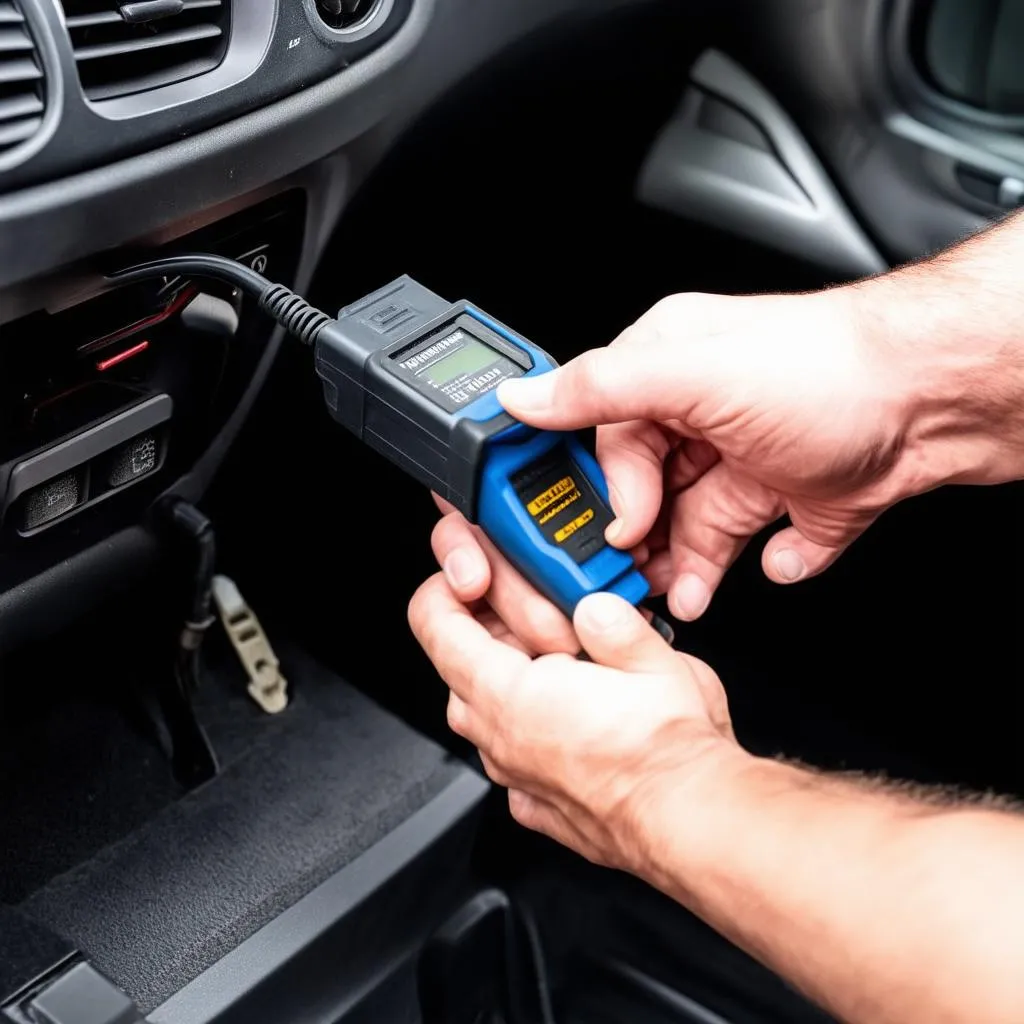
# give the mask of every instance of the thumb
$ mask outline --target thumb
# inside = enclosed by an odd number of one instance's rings
[[[637,609],[615,595],[603,593],[590,596],[579,603],[574,616],[574,624],[582,645],[594,663],[621,670],[652,673],[672,670],[678,666],[678,657],[674,651],[646,620]]]
[[[518,419],[540,429],[569,430],[641,419],[685,418],[688,398],[685,389],[695,385],[680,373],[667,373],[661,354],[654,345],[642,347],[618,344],[613,347],[591,350],[550,373],[507,381],[498,388],[498,398],[506,410]]]

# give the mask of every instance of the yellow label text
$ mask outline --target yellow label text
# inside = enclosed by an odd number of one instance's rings
[[[589,509],[562,529],[556,532],[555,539],[557,543],[562,544],[577,532],[591,522],[595,517],[595,513],[593,509]]]
[[[556,505],[550,508],[540,517],[539,521],[540,525],[545,525],[564,511],[568,507],[581,498],[580,490],[576,489]]]
[[[537,516],[551,505],[555,503],[567,493],[575,489],[576,485],[572,477],[566,477],[538,496],[527,506],[529,513],[533,516]]]

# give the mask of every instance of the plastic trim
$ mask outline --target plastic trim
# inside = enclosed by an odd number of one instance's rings
[[[1003,114],[975,106],[946,95],[927,81],[912,57],[911,30],[916,5],[915,0],[894,0],[884,43],[893,79],[907,99],[925,104],[939,113],[954,117],[994,131],[1017,133],[1024,132],[1024,115]]]
[[[114,120],[143,116],[213,96],[242,82],[253,74],[262,64],[273,37],[278,15],[278,0],[228,0],[231,4],[230,34],[224,58],[216,68],[197,76],[154,89],[106,100],[86,101],[88,106],[99,115]]]
[[[389,77],[413,53],[433,18],[436,0],[417,0],[404,24],[390,40],[344,72],[224,124],[114,164],[20,191],[0,195],[0,288],[20,282],[180,221],[187,212],[213,207],[267,187],[338,150],[385,117],[394,102]]]
[[[363,854],[233,950],[148,1016],[152,1024],[210,1024],[232,1009],[237,1002],[328,933],[335,924],[371,896],[476,808],[490,790],[489,782],[467,769],[436,797]],[[303,1002],[302,993],[296,993],[297,1002]]]
[[[12,472],[8,490],[7,503],[11,504],[24,493],[109,451],[139,435],[170,420],[173,412],[173,401],[169,395],[161,394],[147,400],[17,465]]]
[[[888,265],[846,206],[830,177],[793,121],[765,88],[734,61],[714,49],[701,56],[691,71],[692,83],[673,119],[662,131],[642,169],[638,185],[639,198],[648,205],[691,218],[807,260],[846,278],[882,273]],[[720,100],[751,122],[765,137],[767,149],[701,125],[702,106],[708,98]]]
[[[335,29],[325,23],[317,11],[316,0],[303,0],[303,5],[314,31],[324,39],[331,42],[355,42],[368,38],[381,28],[387,20],[394,7],[394,0],[378,0],[370,12],[359,22],[345,29]]]
[[[0,155],[0,175],[28,160],[46,147],[56,132],[61,120],[64,104],[64,81],[57,44],[49,25],[35,4],[29,0],[19,0],[18,6],[23,15],[44,74],[44,114],[39,129],[27,140]]]
[[[1024,117],[991,113],[943,95],[924,80],[911,57],[909,35],[915,0],[895,0],[890,7],[875,6],[869,16],[862,59],[873,87],[884,130],[899,143],[912,146],[923,170],[945,201],[952,202],[974,221],[966,223],[960,234],[975,231],[985,225],[979,214],[988,220],[1007,211],[966,192],[956,178],[958,164],[999,178],[1024,178]]]

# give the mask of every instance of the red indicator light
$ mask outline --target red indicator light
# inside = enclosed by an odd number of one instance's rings
[[[104,372],[144,352],[149,348],[150,342],[146,339],[137,344],[119,353],[104,360],[97,362],[96,369],[100,372]]]

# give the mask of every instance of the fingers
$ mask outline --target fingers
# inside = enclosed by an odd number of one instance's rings
[[[597,436],[597,457],[606,476],[613,510],[617,517],[606,532],[607,542],[625,550],[637,546],[647,537],[657,518],[662,504],[664,483],[664,463],[671,449],[672,442],[663,428],[649,420],[602,427]]]
[[[689,398],[687,376],[677,368],[671,374],[665,373],[665,358],[671,349],[653,339],[640,353],[635,342],[586,352],[559,369],[541,376],[507,381],[498,390],[499,400],[507,411],[520,420],[542,429],[569,430],[641,419],[661,419],[684,418]],[[640,324],[631,329],[635,333],[646,332]],[[678,364],[678,352],[673,361]]]
[[[725,463],[720,463],[675,499],[672,511],[671,540],[672,581],[668,591],[669,605],[672,614],[682,621],[694,621],[705,612],[724,575],[752,537],[783,514],[784,507],[777,493],[735,470]]]
[[[504,692],[530,661],[527,655],[497,640],[479,623],[451,590],[442,574],[437,574],[421,586],[410,603],[408,617],[414,634],[441,676],[458,697],[472,706],[475,713],[484,715],[489,704]]]
[[[559,843],[586,856],[591,856],[589,845],[577,829],[572,825],[567,817],[551,803],[519,790],[511,789],[509,793],[509,808],[514,819],[525,828],[545,835]]]
[[[678,658],[674,651],[652,627],[639,611],[617,596],[610,594],[596,594],[584,599],[577,607],[574,619],[575,627],[584,648],[596,664],[625,671],[640,672],[664,672],[678,669]]]
[[[459,514],[453,512],[438,521],[432,532],[431,545],[434,555],[452,589],[464,603],[470,604],[482,598],[492,586],[491,563],[478,538],[467,521]]]
[[[537,592],[498,551],[479,529],[472,526],[461,514],[451,513],[435,525],[431,541],[434,553],[452,590],[464,603],[471,604],[486,596],[487,601],[512,632],[534,653],[578,653],[579,644],[569,621],[553,604]]]
[[[830,567],[864,530],[859,527],[842,532],[841,539],[829,544],[816,543],[794,526],[780,531],[766,545],[762,559],[763,568],[767,576],[776,583],[789,585],[815,577]]]
[[[447,721],[450,729],[457,734],[472,741],[477,732],[473,715],[470,706],[452,690],[449,695],[449,700],[447,708]]]
[[[622,549],[634,548],[650,535],[659,517],[666,492],[673,493],[691,486],[720,460],[717,450],[706,442],[686,438],[681,445],[675,432],[650,420],[603,426],[597,434],[597,457],[607,478],[613,509],[617,517],[606,533],[608,542]]]

